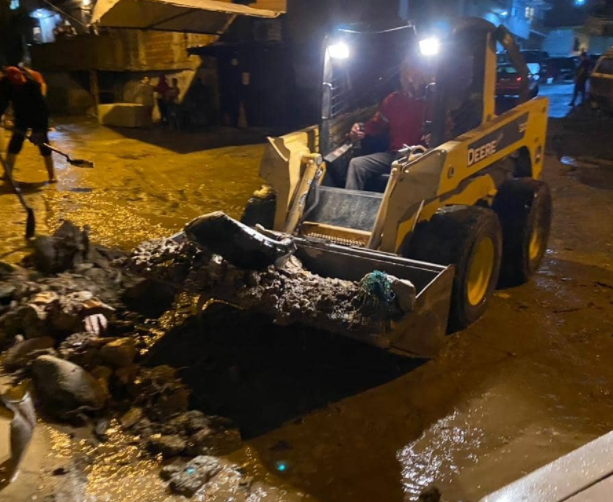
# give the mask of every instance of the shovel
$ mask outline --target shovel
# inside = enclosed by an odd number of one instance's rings
[[[94,168],[94,163],[91,161],[83,159],[73,159],[66,153],[46,143],[43,143],[42,146],[47,148],[56,153],[62,156],[66,159],[68,163],[76,167],[90,168]]]
[[[42,143],[41,146],[45,147],[54,152],[62,156],[66,159],[68,163],[76,167],[89,168],[93,168],[95,164],[91,161],[83,159],[72,159],[68,154],[63,151],[56,148],[47,143]],[[19,132],[25,135],[26,133],[17,130],[13,128],[8,127],[4,127],[5,130],[12,132]]]
[[[25,238],[28,240],[34,237],[35,233],[35,216],[33,210],[28,205],[19,186],[14,181],[4,158],[0,154],[0,163],[1,163],[7,180],[16,194],[20,202],[27,214],[26,231]]]

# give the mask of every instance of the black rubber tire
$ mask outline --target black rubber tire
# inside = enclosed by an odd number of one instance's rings
[[[261,224],[264,228],[273,229],[276,207],[276,194],[270,186],[262,186],[259,190],[255,191],[247,203],[240,221],[246,225],[253,227],[257,224]]]
[[[510,286],[524,283],[534,274],[541,262],[547,247],[551,227],[552,209],[551,195],[547,183],[529,178],[507,180],[500,188],[494,200],[493,208],[498,215],[503,229],[503,259],[501,271],[501,285]],[[531,240],[537,231],[538,247],[538,252],[530,252]]]
[[[430,221],[418,224],[403,254],[409,258],[446,265],[455,265],[456,269],[453,285],[448,330],[452,332],[465,328],[477,320],[482,316],[497,285],[502,255],[502,230],[496,214],[490,208],[462,206],[450,206],[439,209]],[[468,287],[470,270],[479,245],[486,237],[492,240],[493,252],[491,272],[484,295],[479,303],[473,305],[469,299]]]

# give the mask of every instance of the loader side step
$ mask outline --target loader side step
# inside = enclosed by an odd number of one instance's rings
[[[308,216],[308,221],[312,222],[370,232],[374,226],[378,211],[384,194],[321,186],[319,190],[319,203]]]

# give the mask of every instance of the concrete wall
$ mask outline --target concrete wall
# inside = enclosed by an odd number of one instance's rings
[[[83,82],[79,79],[67,72],[46,72],[44,76],[48,86],[48,105],[52,114],[84,114],[88,112],[93,112],[94,106],[94,101],[92,96]]]
[[[42,71],[68,71],[89,70],[112,71],[150,71],[195,69],[199,64],[199,58],[187,55],[188,47],[207,45],[217,40],[216,36],[160,32],[145,32],[133,30],[115,30],[101,35],[83,35],[67,40],[60,40],[51,44],[33,45],[31,49],[33,67]]]
[[[569,28],[552,30],[546,38],[542,49],[546,51],[552,56],[563,56],[578,55],[582,49],[591,54],[601,54],[613,45],[613,37],[591,36],[581,32],[581,28]],[[579,51],[575,51],[575,39],[579,40]]]

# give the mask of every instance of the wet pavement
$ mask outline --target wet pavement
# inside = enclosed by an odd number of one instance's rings
[[[227,373],[207,374],[206,359],[194,344],[174,361],[194,388],[202,388],[201,406],[209,406],[208,397],[218,403],[218,411],[234,418],[248,440],[247,447],[230,456],[261,483],[259,500],[318,500],[324,502],[412,501],[426,487],[435,484],[449,501],[474,501],[550,461],[613,429],[613,206],[613,149],[608,140],[613,122],[583,107],[568,112],[572,85],[543,86],[540,93],[552,96],[548,151],[543,179],[551,186],[555,208],[552,235],[543,265],[530,284],[497,292],[484,318],[468,329],[450,337],[448,346],[432,361],[404,360],[346,340],[297,329],[262,328],[262,324],[221,310],[216,333],[243,333],[244,342],[234,339],[226,345]],[[143,239],[172,234],[194,216],[219,208],[236,217],[258,182],[257,171],[262,145],[219,148],[200,134],[184,138],[162,131],[129,133],[100,128],[89,122],[58,122],[52,141],[79,157],[95,160],[95,170],[79,169],[60,163],[58,186],[43,186],[43,166],[30,145],[19,158],[17,178],[30,183],[27,196],[37,211],[40,233],[55,228],[62,217],[91,226],[92,240],[129,248]],[[155,475],[156,463],[109,468],[113,457],[93,452],[89,487],[77,492],[81,500],[134,500],[134,493],[147,494],[147,500],[166,500]],[[46,463],[16,491],[41,500],[60,451],[68,458],[84,449],[63,430],[45,428],[47,444],[54,445]],[[12,194],[0,186],[0,216],[6,223],[1,231],[0,254],[16,260],[23,242],[23,216]],[[148,490],[133,492],[124,482],[135,477],[150,481]],[[260,139],[227,132],[221,140],[248,142]],[[209,496],[201,500],[233,500]],[[121,437],[114,445],[122,451]]]

